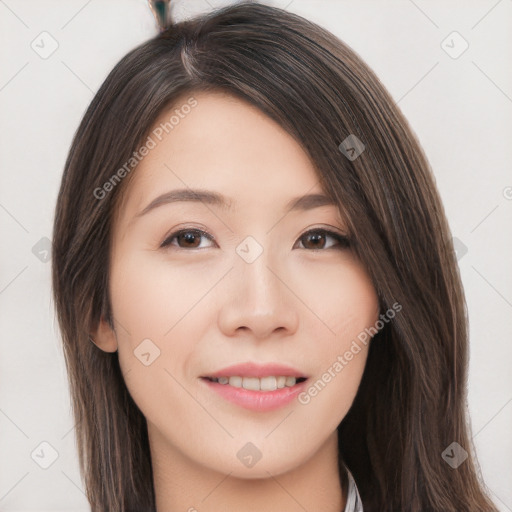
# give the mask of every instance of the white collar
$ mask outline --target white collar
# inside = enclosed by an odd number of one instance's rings
[[[343,512],[363,512],[362,501],[359,494],[355,481],[352,474],[349,469],[345,466],[348,478],[348,488],[346,505]]]

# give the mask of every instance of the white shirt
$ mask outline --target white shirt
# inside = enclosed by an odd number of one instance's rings
[[[354,479],[352,474],[349,469],[345,466],[347,472],[348,478],[348,488],[347,499],[345,508],[342,512],[363,512],[362,502]]]

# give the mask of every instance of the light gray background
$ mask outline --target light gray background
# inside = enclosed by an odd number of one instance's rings
[[[44,237],[51,239],[53,211],[66,155],[75,130],[91,98],[113,66],[127,51],[156,34],[156,27],[145,0],[0,0],[0,220],[2,247],[0,263],[0,511],[89,511],[79,475],[65,368],[50,293],[50,261],[45,262]],[[374,69],[410,121],[432,165],[453,234],[468,250],[459,252],[459,264],[467,297],[471,334],[471,356],[469,382],[469,405],[475,446],[485,480],[500,511],[512,511],[512,340],[512,227],[512,71],[512,0],[451,1],[403,0],[397,1],[277,0],[272,4],[289,9],[325,26],[353,47]],[[180,19],[230,2],[215,0],[174,0],[173,17]],[[39,443],[49,442],[60,455],[48,469],[42,469],[31,457],[31,453],[51,453]],[[32,47],[50,49],[51,40],[41,32],[47,31],[58,44],[58,49],[44,60]],[[451,32],[456,31],[470,44],[465,52],[453,59],[464,43]]]

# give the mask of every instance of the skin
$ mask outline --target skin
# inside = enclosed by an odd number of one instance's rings
[[[374,326],[379,314],[377,295],[367,273],[350,247],[344,247],[328,234],[316,244],[303,235],[312,228],[324,228],[343,235],[348,232],[336,206],[326,205],[306,211],[287,212],[285,206],[291,198],[322,191],[312,163],[299,144],[281,127],[251,105],[226,94],[206,92],[193,94],[198,103],[140,163],[130,181],[113,226],[110,285],[115,331],[103,319],[91,334],[101,350],[117,351],[126,384],[148,424],[158,512],[177,511],[290,511],[316,510],[338,512],[345,507],[346,489],[341,485],[337,467],[337,427],[350,408],[360,383],[367,358],[368,344],[306,405],[296,400],[278,410],[263,412],[250,411],[228,402],[208,388],[200,378],[237,362],[276,362],[291,365],[316,382],[366,327]],[[198,202],[164,203],[142,216],[136,215],[163,192],[189,187],[217,191],[232,200],[230,209]],[[238,245],[250,234],[264,250],[256,260],[249,264],[235,251]],[[190,241],[175,238],[171,246],[159,247],[170,234],[182,228],[206,230],[215,240],[198,235]],[[261,458],[252,468],[242,464],[236,453],[250,441],[261,452]],[[161,352],[148,367],[133,353],[144,339],[151,339],[149,353]],[[166,111],[154,126],[171,117]]]

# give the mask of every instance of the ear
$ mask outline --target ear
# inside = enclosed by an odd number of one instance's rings
[[[100,321],[95,329],[92,329],[90,333],[90,339],[97,347],[106,352],[116,352],[118,347],[117,344],[117,339],[115,331],[105,319],[102,314]]]

